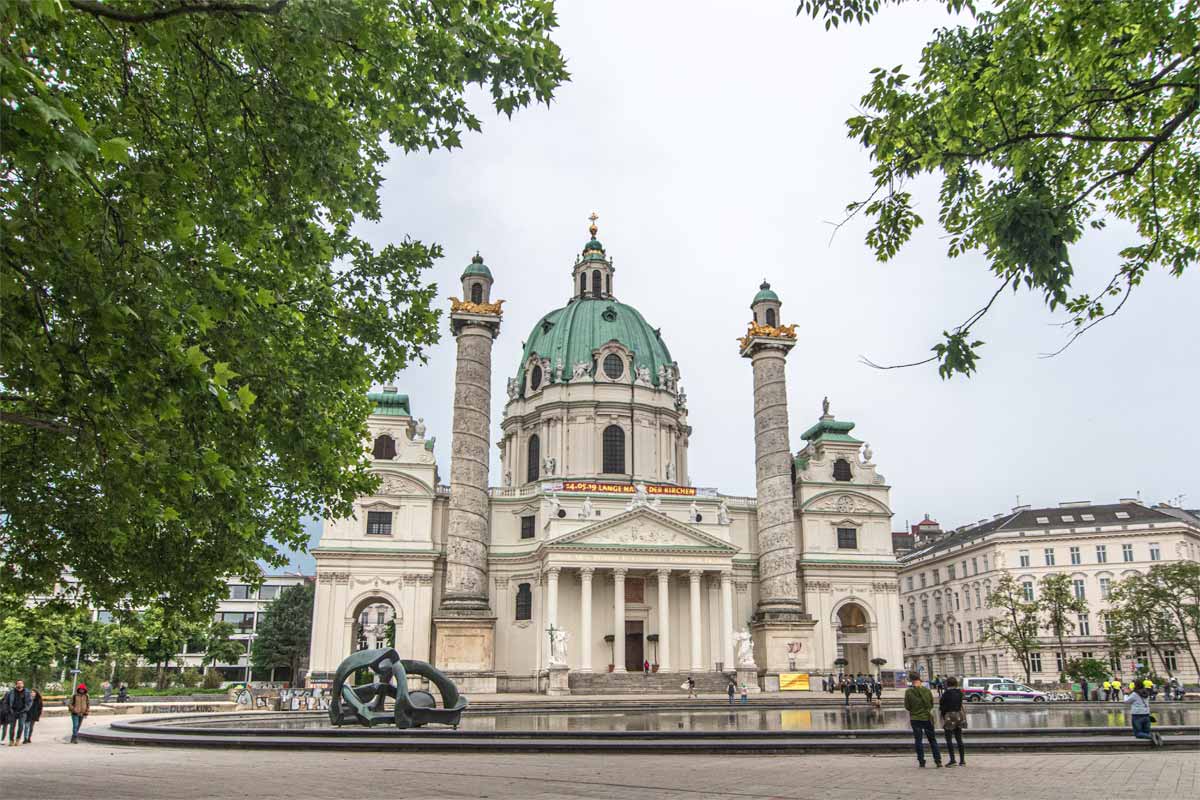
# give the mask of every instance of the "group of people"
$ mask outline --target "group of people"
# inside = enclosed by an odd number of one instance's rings
[[[904,705],[909,714],[918,764],[923,769],[926,765],[924,741],[928,740],[935,766],[942,767],[942,758],[933,722],[934,696],[930,689],[926,687],[919,673],[913,671],[908,677],[911,685],[904,694]],[[944,732],[948,757],[946,767],[966,766],[962,732],[967,726],[963,693],[954,677],[936,678],[939,694],[936,703]],[[1130,719],[1134,737],[1150,741],[1155,748],[1162,745],[1161,736],[1151,730],[1152,717],[1150,703],[1155,686],[1151,680],[1144,680],[1140,687],[1130,682],[1127,694],[1119,682],[1104,682],[1105,700],[1121,700],[1130,706]]]
[[[14,687],[0,697],[0,743],[9,746],[17,746],[31,743],[32,735],[36,723],[40,720],[43,709],[43,697],[37,689],[26,688],[23,680],[16,680]],[[77,743],[77,736],[82,721],[90,711],[90,700],[86,685],[81,682],[67,702],[72,719],[71,743]]]
[[[862,694],[867,702],[878,703],[882,696],[883,687],[878,677],[859,673],[855,675],[844,675],[837,677],[831,674],[822,678],[822,689],[829,693],[841,692],[845,698],[845,704],[849,706],[851,695],[857,693]]]
[[[1124,693],[1122,683],[1119,679],[1110,681],[1104,681],[1101,685],[1104,700],[1111,702],[1121,701]],[[1163,700],[1182,700],[1185,694],[1181,683],[1178,678],[1172,677],[1168,682],[1162,685]],[[1148,689],[1151,700],[1157,700],[1160,687],[1151,680],[1145,679],[1142,683],[1142,688]],[[1128,685],[1128,692],[1134,692],[1137,687],[1134,681],[1130,681]]]

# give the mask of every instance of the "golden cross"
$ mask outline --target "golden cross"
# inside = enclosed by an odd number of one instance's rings
[[[598,219],[598,215],[594,212],[592,212],[592,213],[588,218],[592,223],[594,225],[596,220]]]

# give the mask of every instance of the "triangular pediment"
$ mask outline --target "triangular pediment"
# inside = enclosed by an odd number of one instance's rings
[[[638,508],[587,526],[560,537],[549,540],[544,546],[549,549],[598,549],[629,548],[641,550],[664,550],[693,551],[700,550],[733,555],[738,548],[720,539],[650,508]]]

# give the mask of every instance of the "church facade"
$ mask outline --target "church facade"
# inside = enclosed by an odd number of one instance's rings
[[[783,325],[781,300],[765,281],[751,303],[752,317],[736,351],[754,371],[756,498],[696,487],[687,457],[691,427],[680,365],[672,359],[662,332],[615,296],[613,268],[592,221],[591,237],[571,268],[569,301],[541,318],[525,341],[521,360],[506,381],[507,399],[495,443],[491,421],[492,343],[500,331],[503,301],[491,301],[493,276],[478,254],[462,275],[464,300],[453,298],[449,324],[458,344],[449,486],[441,484],[432,441],[404,395],[390,387],[372,395],[369,448],[381,483],[376,495],[360,498],[353,518],[325,521],[319,545],[310,680],[325,680],[348,653],[379,639],[364,628],[384,610],[402,656],[434,662],[468,691],[567,691],[584,679],[592,692],[628,673],[733,674],[767,691],[779,690],[781,673],[871,672],[902,665],[898,565],[892,550],[888,486],[863,442],[851,435],[855,423],[835,419],[827,403],[795,452],[790,444],[785,361],[796,340],[795,325]],[[498,447],[501,473],[493,487],[489,474],[492,446]]]

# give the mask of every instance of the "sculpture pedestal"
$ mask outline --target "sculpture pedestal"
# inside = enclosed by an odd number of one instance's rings
[[[766,692],[779,692],[779,674],[791,672],[811,672],[817,666],[812,662],[814,651],[813,644],[815,621],[798,615],[793,617],[762,618],[751,622],[755,659],[762,677],[762,689]]]
[[[548,683],[546,694],[550,696],[561,696],[570,694],[568,677],[569,673],[569,668],[565,665],[551,665],[548,670]]]
[[[463,693],[497,693],[494,652],[495,624],[496,618],[492,616],[442,616],[434,618],[435,654],[435,665],[455,682]]]
[[[739,694],[743,685],[747,687],[748,693],[753,694],[761,691],[758,675],[758,670],[756,666],[739,666],[736,674],[736,678]]]

